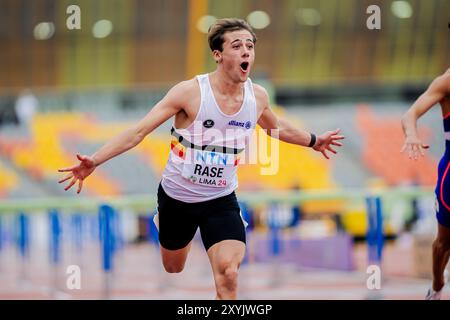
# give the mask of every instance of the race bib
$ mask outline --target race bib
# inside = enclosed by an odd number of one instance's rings
[[[239,161],[239,154],[230,154],[211,151],[192,149],[188,149],[184,160],[182,176],[192,183],[197,184],[220,188],[225,188],[232,182],[236,173],[236,169]]]

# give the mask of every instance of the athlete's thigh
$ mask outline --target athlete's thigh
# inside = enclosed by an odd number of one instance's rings
[[[219,242],[226,240],[235,240],[243,243],[245,248],[246,236],[244,223],[240,212],[240,208],[235,195],[232,192],[232,194],[209,202],[204,204],[199,222],[201,237],[206,251]]]
[[[164,247],[160,245],[160,249],[162,261],[165,266],[168,265],[183,266],[186,260],[192,244],[192,240],[189,244],[184,247],[180,249],[174,250],[165,249]]]
[[[165,255],[171,255],[170,251],[184,252],[179,250],[189,251],[188,247],[194,236],[198,227],[198,223],[197,214],[194,207],[190,204],[179,201],[168,196],[160,185],[158,192],[158,212],[154,222],[157,225],[159,233],[159,241]]]

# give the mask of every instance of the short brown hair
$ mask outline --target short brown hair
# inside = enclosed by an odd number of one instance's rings
[[[255,33],[252,28],[245,20],[236,18],[226,18],[217,20],[209,29],[208,32],[208,41],[211,51],[217,50],[222,51],[223,49],[224,35],[226,32],[230,32],[240,30],[245,30],[249,31],[253,38],[253,42],[256,43],[257,38]]]

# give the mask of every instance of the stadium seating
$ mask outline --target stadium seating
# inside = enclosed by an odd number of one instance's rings
[[[426,153],[425,157],[421,158],[416,161],[409,161],[407,155],[400,152],[404,139],[399,118],[392,115],[385,117],[378,117],[368,105],[360,105],[357,110],[356,122],[364,141],[361,153],[362,160],[366,166],[375,176],[382,177],[388,185],[393,186],[409,184],[427,185],[430,186],[435,183],[437,176],[436,165],[437,167],[437,161],[430,153]],[[429,140],[431,135],[431,129],[423,126],[419,128],[419,134],[425,142]]]

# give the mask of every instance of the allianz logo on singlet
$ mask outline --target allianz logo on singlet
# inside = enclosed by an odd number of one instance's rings
[[[228,125],[241,127],[245,127],[246,129],[250,129],[251,127],[251,121],[241,122],[234,120],[230,120],[232,121],[229,121]]]
[[[211,165],[230,165],[234,164],[234,156],[220,153],[205,151],[200,151],[196,150],[195,152],[195,156],[196,162],[198,162]]]

